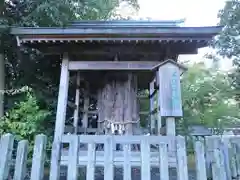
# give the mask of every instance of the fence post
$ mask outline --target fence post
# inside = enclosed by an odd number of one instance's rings
[[[210,135],[209,137],[206,137],[205,142],[206,147],[205,145],[206,160],[207,175],[207,179],[212,179],[212,169],[213,153],[213,139]]]
[[[232,158],[234,154],[232,154],[231,149],[234,150],[230,147],[235,147],[230,144],[231,140],[232,139],[222,137],[220,144],[221,146],[220,145],[223,155],[225,168],[226,174],[227,179],[232,179],[232,177],[237,177],[236,166],[236,162],[235,165],[232,163]]]
[[[222,148],[220,146],[220,138],[214,138],[213,144],[214,142],[213,157],[212,168],[213,180],[227,180],[226,171],[225,172],[224,156],[222,150]]]
[[[205,159],[204,142],[203,143],[202,139],[199,139],[194,142],[195,158],[196,166],[196,170],[197,180],[207,180],[206,165]]]
[[[141,179],[144,180],[150,180],[151,178],[151,174],[150,169],[151,171],[150,164],[150,144],[148,140],[149,137],[145,136],[147,137],[143,137],[143,139],[141,141],[141,161],[142,159],[141,166]]]
[[[131,168],[130,159],[131,153],[130,155],[131,151],[131,144],[124,144],[123,150],[124,152],[124,164],[123,169],[124,167],[123,171],[124,175],[123,176],[123,180],[131,180]]]
[[[160,164],[159,168],[160,174],[160,179],[163,180],[169,180],[169,172],[168,163],[169,165],[168,161],[168,157],[167,144],[165,143],[160,143],[159,146],[159,159],[160,163],[158,164]]]
[[[6,180],[8,178],[9,170],[9,166],[11,159],[13,147],[14,140],[14,136],[11,134],[6,134],[1,137],[0,153],[1,151],[0,162],[0,180]]]
[[[240,138],[238,137],[234,137],[230,139],[231,143],[231,147],[232,147],[231,151],[232,153],[231,166],[235,172],[236,173],[236,177],[240,177]]]
[[[188,173],[187,160],[186,147],[185,138],[181,136],[177,136],[176,139],[176,145],[177,149],[176,153],[177,159],[177,168],[178,180],[188,180]]]
[[[79,142],[78,135],[68,135],[72,137],[71,138],[69,146],[68,163],[68,167],[67,180],[77,180],[78,172],[78,166],[77,166],[79,156],[78,158],[78,148]]]
[[[42,180],[44,173],[44,165],[46,149],[47,137],[45,135],[41,134],[39,135],[37,135],[35,139],[34,150],[32,160],[31,176],[31,180]]]
[[[113,179],[114,174],[113,169],[113,136],[109,135],[105,138],[107,138],[104,144],[104,180],[106,180]]]
[[[27,140],[23,140],[18,143],[18,144],[16,160],[15,164],[14,179],[15,180],[23,180],[25,178],[26,174],[27,157],[28,151],[28,142]]]
[[[95,144],[94,142],[90,142],[88,145],[88,159],[87,170],[86,175],[87,173],[86,178],[88,180],[94,180],[95,170],[95,161],[96,157]]]

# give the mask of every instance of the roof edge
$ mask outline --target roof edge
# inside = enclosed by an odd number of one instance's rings
[[[12,27],[10,33],[14,35],[65,35],[98,34],[150,34],[187,34],[212,35],[216,35],[222,30],[222,26],[216,26],[194,27],[177,27],[179,26],[173,27],[172,26],[168,27],[164,26],[164,27],[149,26],[135,27],[134,26],[130,27],[124,27],[118,26],[120,27],[105,27],[107,28],[96,27],[92,28],[88,27],[65,27],[67,28],[59,27],[60,28],[54,27]]]
[[[130,27],[134,26],[174,26],[174,27],[179,25],[185,22],[185,19],[179,19],[177,20],[152,20],[154,21],[148,20],[115,20],[101,21],[96,20],[82,21],[75,21],[71,22],[69,26],[71,27],[78,26],[88,26],[86,27],[93,26],[99,26],[103,27],[112,26],[126,26]]]

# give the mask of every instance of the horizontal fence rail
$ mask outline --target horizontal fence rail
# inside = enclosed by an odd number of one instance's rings
[[[192,165],[189,161],[190,154],[187,154],[185,137],[179,136],[137,136],[79,135],[63,135],[61,143],[61,160],[57,167],[51,168],[49,173],[50,166],[46,166],[46,153],[47,137],[41,134],[36,136],[30,168],[30,173],[27,173],[27,167],[29,166],[28,155],[30,146],[27,140],[22,140],[18,142],[16,157],[13,158],[14,138],[13,134],[6,134],[1,137],[0,146],[0,180],[22,180],[26,179],[35,180],[49,179],[49,176],[54,177],[59,177],[53,169],[63,166],[67,167],[65,179],[72,180],[79,180],[79,168],[85,167],[84,175],[80,180],[97,180],[102,178],[96,177],[96,170],[100,165],[103,169],[102,173],[105,180],[114,180],[116,176],[115,168],[122,168],[122,180],[133,180],[137,179],[148,180],[189,180],[187,179],[205,180],[209,179],[216,180],[228,180],[240,178],[240,136],[212,136],[205,138],[195,139],[193,144],[194,150],[194,164]],[[133,176],[133,168],[140,167],[140,172],[138,177]],[[159,173],[153,176],[151,173],[152,168],[157,168]],[[190,178],[190,170],[195,169],[195,176]],[[172,176],[172,168],[176,169],[175,177]],[[52,151],[53,158],[59,155],[54,153],[54,147]],[[48,174],[46,177],[46,170]]]

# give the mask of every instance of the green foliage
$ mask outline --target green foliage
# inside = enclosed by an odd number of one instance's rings
[[[7,112],[6,112],[5,116],[0,119],[0,134],[9,133],[13,134],[15,136],[16,140],[22,140],[24,139],[29,141],[30,147],[30,151],[31,153],[33,149],[34,139],[36,135],[42,133],[46,133],[45,131],[44,120],[45,122],[50,114],[51,113],[47,110],[41,109],[38,104],[36,98],[31,90],[27,89],[24,93],[24,90],[19,92],[25,94],[25,98],[23,101],[17,102],[16,102],[14,107]],[[11,93],[13,97],[16,93],[16,91],[12,91]]]
[[[182,82],[182,95],[183,103],[184,115],[183,119],[179,121],[182,127],[186,130],[189,125],[203,125],[210,128],[215,128],[219,130],[225,127],[232,127],[240,122],[239,115],[239,110],[234,99],[234,96],[237,90],[231,86],[231,79],[225,74],[223,72],[219,72],[215,69],[207,69],[201,64],[196,64],[192,67],[183,75]]]
[[[226,2],[224,9],[223,9],[219,12],[220,24],[220,25],[224,27],[220,35],[216,37],[215,41],[213,42],[213,46],[217,51],[218,55],[222,56],[223,57],[231,58],[233,60],[233,64],[236,68],[235,71],[229,76],[232,78],[233,84],[238,90],[236,93],[237,97],[236,98],[237,101],[240,101],[240,48],[240,38],[239,40],[240,33],[239,28],[240,30],[240,1],[238,0],[231,0]]]

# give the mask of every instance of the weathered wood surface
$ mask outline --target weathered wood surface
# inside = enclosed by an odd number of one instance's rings
[[[66,116],[67,102],[68,97],[69,79],[69,72],[68,68],[69,62],[69,58],[67,53],[64,53],[61,67],[60,84],[58,98],[58,100],[55,126],[54,137],[54,141],[52,147],[52,152],[51,156],[52,158],[51,163],[50,176],[50,180],[58,180],[59,178],[59,168],[60,152],[61,146],[60,148],[62,134],[64,133],[64,129]]]
[[[150,96],[149,94],[150,98],[150,112],[151,112],[155,109],[154,106],[154,91],[155,93],[154,85],[155,81],[153,80],[154,81],[150,82],[149,90]],[[156,125],[156,115],[151,114],[150,117],[151,125],[150,123],[151,133],[154,134],[156,133],[156,128],[157,130]]]
[[[44,174],[44,166],[46,149],[47,137],[44,135],[37,135],[35,141],[33,157],[32,161],[31,178],[33,180],[33,179],[37,180],[41,180],[43,178]]]
[[[180,117],[183,115],[182,108],[181,92],[180,81],[180,68],[174,64],[170,63],[166,63],[159,67],[158,72],[159,93],[159,97],[160,105],[159,103],[161,115],[163,117]]]
[[[103,80],[103,87],[98,89],[98,98],[97,102],[98,116],[98,121],[101,131],[105,130],[105,134],[134,134],[133,130],[135,125],[135,127],[139,125],[139,112],[137,96],[136,97],[137,91],[137,76],[130,72],[125,74],[113,74],[115,75],[114,79],[112,74],[107,74]]]
[[[16,160],[15,167],[14,176],[14,180],[23,180],[25,177],[27,171],[26,170],[27,160],[28,146],[28,142],[27,140],[23,140],[18,143],[18,144]]]
[[[13,152],[13,148],[14,136],[10,134],[6,134],[1,137],[1,143],[0,154],[1,152],[0,161],[0,179],[3,180],[11,179],[13,175],[13,180],[24,180],[27,176],[28,174],[26,169],[27,163],[28,147],[29,149],[28,142],[29,141],[23,140],[18,143],[16,159],[12,159]],[[45,160],[46,146],[47,140],[45,135],[40,134],[36,136],[35,141],[34,149],[32,159],[32,163],[30,179],[33,180],[41,180],[43,179],[44,171],[44,165],[46,158]],[[15,164],[14,169],[14,174],[10,173],[10,168],[13,164],[14,162]]]
[[[89,135],[64,135],[61,142],[69,143],[69,149],[63,157],[61,162],[68,167],[67,180],[77,180],[78,176],[78,170],[79,166],[83,166],[87,167],[86,174],[86,180],[92,180],[96,175],[96,166],[101,166],[105,168],[103,172],[105,179],[112,180],[117,177],[119,178],[119,174],[114,174],[114,166],[123,167],[123,180],[134,180],[138,179],[147,180],[154,180],[157,178],[163,180],[189,180],[207,180],[206,165],[206,161],[205,157],[206,147],[203,138],[194,142],[196,178],[189,174],[192,170],[187,161],[185,138],[181,136],[170,137],[164,136],[119,136],[103,135],[99,136]],[[240,136],[226,137],[217,137],[213,136],[208,138],[213,145],[207,149],[212,152],[212,158],[210,161],[213,180],[227,180],[239,178],[239,146]],[[1,173],[0,178],[4,180],[10,178],[9,173],[10,165],[15,162],[14,176],[14,180],[23,180],[26,176],[26,165],[28,149],[28,142],[24,140],[18,143],[17,154],[16,161],[12,161],[12,147],[14,138],[12,134],[7,134],[1,137],[1,144],[0,153],[6,156],[0,156]],[[46,135],[37,135],[35,141],[31,173],[30,179],[33,180],[43,179],[46,145]],[[131,175],[131,168],[136,165],[141,168],[141,177]],[[173,142],[177,145],[174,151],[174,157],[170,157],[168,144]],[[131,150],[130,144],[140,144],[141,148],[138,152]],[[171,159],[176,158],[175,166],[177,170],[175,176],[171,166]],[[151,168],[160,168],[160,174],[152,176]],[[106,149],[103,151],[96,150],[98,143],[103,143]],[[119,143],[123,145],[123,151],[114,150],[115,145]],[[85,151],[81,149],[81,143],[87,143],[89,147]],[[149,144],[158,144],[158,148],[153,149]],[[228,161],[235,164],[228,167]],[[235,157],[235,161],[232,162],[230,157]],[[226,153],[228,148],[229,157]],[[78,158],[81,156],[86,156],[83,158]],[[122,157],[119,157],[119,152]],[[233,152],[229,150],[234,149]],[[80,152],[78,149],[80,146]]]
[[[76,83],[76,87],[75,102],[74,117],[74,124],[73,122],[74,129],[74,133],[77,134],[78,130],[78,125],[79,115],[79,111],[80,95],[80,84],[81,76],[80,78],[80,73],[78,70],[77,74]]]
[[[206,165],[205,158],[204,153],[205,155],[204,147],[204,143],[202,139],[199,140],[194,143],[195,157],[195,159],[197,175],[197,180],[207,180]]]
[[[70,180],[77,180],[78,174],[78,169],[77,162],[78,164],[77,160],[78,154],[79,141],[78,136],[71,136],[70,143],[69,153],[68,158],[68,168],[67,179]]]
[[[7,179],[9,171],[9,161],[10,163],[13,147],[14,139],[13,135],[9,134],[8,134],[1,136],[0,152],[1,152],[0,167],[0,180],[4,180]]]
[[[146,70],[151,71],[152,69],[153,68],[161,62],[157,61],[70,61],[69,64],[69,70],[135,70],[137,71],[142,70]]]

